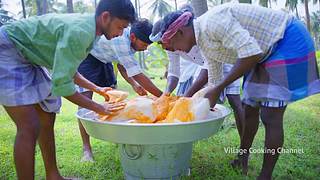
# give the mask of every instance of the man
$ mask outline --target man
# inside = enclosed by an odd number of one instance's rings
[[[130,0],[101,0],[97,7],[95,15],[91,14],[84,15],[76,14],[66,14],[62,15],[52,14],[20,20],[1,27],[0,32],[0,84],[5,85],[0,87],[0,103],[17,126],[17,131],[14,149],[14,157],[17,174],[18,179],[34,179],[34,158],[36,141],[38,140],[43,158],[46,171],[46,179],[63,179],[58,170],[56,163],[54,135],[54,124],[56,113],[60,110],[61,102],[57,96],[63,96],[70,101],[78,105],[94,111],[100,114],[108,114],[118,106],[110,105],[101,105],[78,93],[75,88],[75,83],[86,88],[105,96],[105,92],[109,88],[102,88],[95,85],[81,76],[77,71],[79,64],[88,54],[96,37],[102,35],[109,39],[113,38],[122,34],[122,29],[135,20],[135,13],[134,8]],[[48,73],[45,68],[52,69],[52,80]]]
[[[238,78],[245,75],[245,80],[243,88],[244,93],[245,125],[240,147],[243,153],[234,161],[234,165],[239,165],[246,175],[248,168],[249,151],[258,128],[259,120],[259,114],[266,129],[265,148],[276,152],[275,154],[265,153],[262,168],[257,179],[271,179],[273,170],[279,155],[277,150],[283,146],[283,116],[288,104],[320,92],[319,72],[316,64],[315,51],[312,39],[309,33],[301,22],[284,12],[252,5],[238,4],[225,4],[214,8],[195,20],[192,14],[187,12],[176,12],[169,14],[164,18],[165,24],[162,30],[162,44],[168,49],[189,52],[194,45],[198,45],[208,61],[209,69],[209,81],[212,86],[205,96],[209,99],[212,107],[215,105],[220,93],[225,87]],[[222,63],[235,64],[230,73],[222,79]]]
[[[208,73],[207,60],[203,56],[198,46],[193,46],[191,50],[187,53],[182,51],[167,51],[169,59],[169,63],[167,83],[165,94],[170,94],[173,92],[181,78],[181,71],[183,74],[182,75],[189,77],[187,78],[182,77],[184,83],[181,83],[177,91],[177,95],[182,96],[190,97],[206,85],[208,81]],[[240,139],[242,136],[244,120],[244,112],[241,101],[240,94],[240,78],[228,85],[220,95],[220,102],[224,102],[226,96],[230,105],[233,110],[236,124]],[[150,38],[155,42],[160,41],[161,27],[164,21],[160,20],[155,24]],[[232,64],[223,64],[223,75],[226,76],[230,72],[232,68]],[[192,12],[191,7],[186,9],[182,9],[182,11],[187,12]],[[181,62],[188,65],[181,66]],[[194,80],[192,79],[197,76]]]
[[[136,59],[134,57],[134,52],[146,50],[151,41],[149,39],[152,29],[152,25],[147,19],[142,19],[132,24],[131,28],[126,28],[122,36],[109,40],[102,37],[93,48],[86,60],[83,61],[79,68],[79,72],[85,77],[97,85],[104,87],[115,83],[115,78],[112,66],[112,62],[117,61],[118,63],[118,68],[121,74],[125,79],[139,95],[147,95],[147,91],[155,96],[159,97],[162,93],[152,82],[147,76],[143,74]],[[83,143],[83,156],[82,161],[93,161],[93,157],[91,148],[89,135],[86,132],[80,121],[78,122]],[[81,93],[91,99],[92,97],[92,91],[80,88]],[[106,68],[107,65],[111,68]]]

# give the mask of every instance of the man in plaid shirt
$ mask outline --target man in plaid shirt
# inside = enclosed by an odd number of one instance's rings
[[[199,46],[208,63],[209,82],[212,84],[205,96],[210,100],[211,108],[215,105],[221,91],[228,85],[241,76],[245,76],[243,88],[243,100],[245,112],[245,119],[244,130],[240,145],[241,152],[231,165],[242,167],[243,173],[247,174],[249,152],[255,135],[257,131],[260,117],[266,129],[265,146],[266,151],[261,171],[257,179],[271,179],[273,170],[276,163],[283,144],[283,116],[288,104],[320,92],[320,86],[319,73],[316,63],[314,44],[310,35],[303,24],[298,20],[284,12],[247,4],[227,4],[217,6],[195,20],[190,12],[179,11],[168,14],[164,19],[164,24],[161,31],[161,42],[164,48],[173,51],[178,50],[188,52],[195,45]],[[222,63],[235,64],[229,75],[222,78]]]

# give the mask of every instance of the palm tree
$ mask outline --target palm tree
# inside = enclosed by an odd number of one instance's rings
[[[173,10],[173,7],[164,0],[156,0],[151,4],[150,9],[152,9],[151,19],[150,17],[151,21],[152,20],[157,16],[161,18],[165,16],[167,14]]]
[[[67,0],[67,12],[69,13],[73,13],[74,12],[73,5],[73,0]]]
[[[289,10],[293,12],[294,10],[295,12],[297,17],[299,18],[298,10],[297,5],[298,7],[298,0],[286,0],[285,5],[286,8],[287,6]]]

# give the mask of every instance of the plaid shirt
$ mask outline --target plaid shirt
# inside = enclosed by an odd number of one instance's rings
[[[291,17],[291,16],[286,13],[281,11],[277,11],[253,5],[228,3],[224,5],[218,6],[209,11],[194,21],[194,27],[197,44],[208,61],[209,71],[209,83],[217,84],[221,80],[222,74],[222,67],[223,63],[229,63],[234,64],[237,59],[248,57],[262,53],[265,54],[277,41],[283,37],[286,26]]]
[[[125,28],[122,36],[108,40],[103,36],[97,41],[90,53],[92,55],[102,62],[106,63],[116,61],[123,65],[126,70],[128,76],[131,77],[136,75],[142,72],[138,63],[135,59],[134,57],[134,53],[137,52],[131,47],[130,34],[130,28]]]

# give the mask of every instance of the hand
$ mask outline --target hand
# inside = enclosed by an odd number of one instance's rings
[[[169,92],[165,92],[160,96],[171,96],[171,93]]]
[[[210,88],[206,94],[205,93],[204,97],[209,99],[211,109],[212,108],[214,108],[219,97],[221,92],[222,92],[223,88],[222,89],[217,86],[213,86],[215,87]]]
[[[141,96],[143,96],[147,95],[147,92],[142,86],[138,85],[133,85],[132,87],[137,94]]]
[[[99,114],[100,115],[110,115],[117,112],[118,111],[124,109],[126,105],[127,104],[122,102],[120,103],[105,103],[101,104],[101,105],[98,111],[95,112]]]
[[[108,93],[107,95],[107,91],[109,91],[113,89],[109,87],[98,87],[93,91],[104,97],[105,99],[105,101],[109,101],[109,98],[110,100]]]

